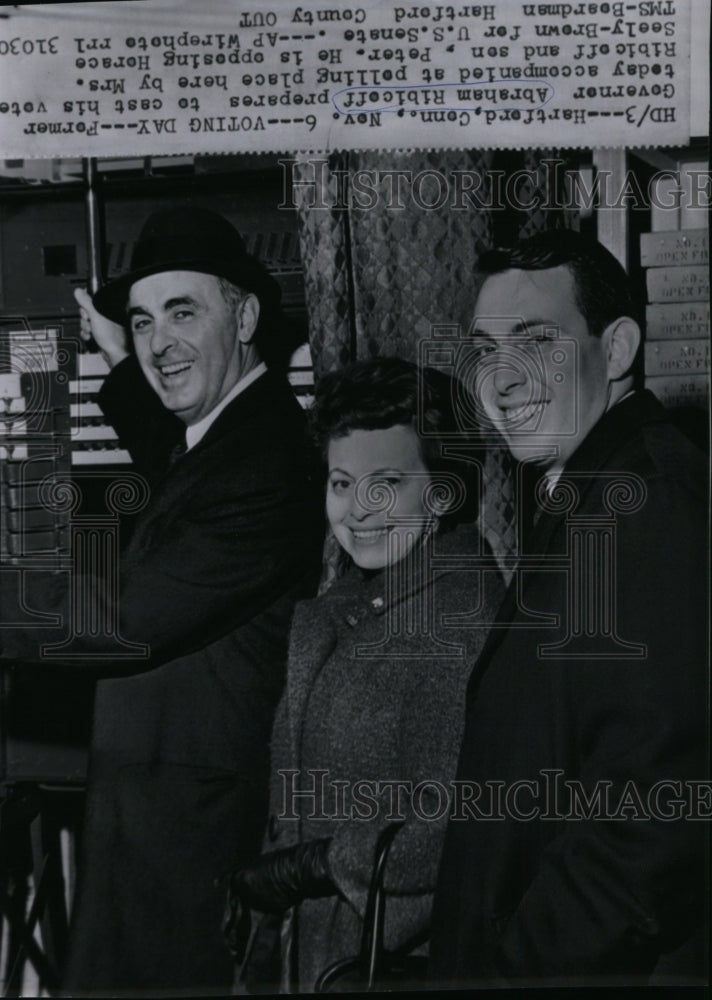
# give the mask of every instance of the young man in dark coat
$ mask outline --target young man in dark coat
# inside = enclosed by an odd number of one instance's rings
[[[100,393],[100,404],[151,485],[150,501],[139,516],[121,557],[116,630],[123,642],[146,645],[148,658],[111,662],[101,658],[107,637],[84,634],[71,650],[90,658],[70,661],[105,677],[97,685],[85,831],[64,989],[70,993],[228,992],[234,968],[220,932],[227,872],[258,854],[265,821],[272,716],[283,685],[287,635],[294,599],[313,593],[321,552],[321,499],[301,410],[283,374],[266,367],[263,359],[277,355],[285,331],[277,329],[279,288],[259,263],[247,255],[242,238],[224,218],[202,209],[186,207],[158,211],[146,222],[134,251],[130,273],[90,296],[77,293],[85,336],[90,330],[112,369]],[[47,630],[19,634],[6,630],[4,656],[32,660],[53,637]],[[98,581],[97,592],[111,608],[108,581]],[[60,602],[66,628],[69,606]]]
[[[626,274],[607,250],[574,234],[557,231],[485,255],[481,263],[485,276],[476,307],[477,388],[482,407],[518,461],[536,470],[538,508],[533,529],[495,626],[471,674],[456,788],[434,907],[430,974],[441,986],[701,984],[704,980],[707,827],[710,809],[707,739],[708,694],[706,534],[706,462],[649,392],[635,390],[632,370],[642,335]]]

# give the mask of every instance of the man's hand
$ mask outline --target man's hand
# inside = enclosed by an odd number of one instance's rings
[[[84,288],[76,288],[74,292],[74,296],[80,308],[80,335],[86,343],[93,338],[111,369],[117,365],[129,355],[128,338],[124,327],[110,320],[97,311],[92,302],[92,298]]]
[[[299,844],[289,848],[264,854],[254,863],[233,873],[230,879],[227,904],[223,920],[223,931],[231,951],[239,962],[243,959],[250,931],[250,909],[268,913],[281,913],[306,898],[317,898],[336,894],[337,890],[330,876],[327,865],[327,853],[331,837]]]

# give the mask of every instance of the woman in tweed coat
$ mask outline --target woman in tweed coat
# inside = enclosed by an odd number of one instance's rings
[[[256,864],[233,875],[229,935],[240,958],[248,927],[247,908],[278,915],[298,903],[290,918],[297,943],[292,958],[300,990],[309,990],[326,966],[357,953],[377,837],[390,822],[405,820],[393,842],[386,870],[386,947],[404,954],[421,947],[427,938],[430,911],[461,736],[466,682],[503,594],[499,574],[472,519],[473,463],[445,460],[441,454],[441,437],[454,430],[451,380],[395,358],[359,363],[323,379],[316,392],[315,427],[328,459],[327,512],[332,529],[351,566],[323,596],[297,605],[292,625],[287,684],[276,717],[272,745],[271,814],[266,852]],[[266,927],[276,921],[267,917],[256,933],[250,948],[252,971],[268,948]],[[264,982],[276,974],[274,969],[255,975]]]

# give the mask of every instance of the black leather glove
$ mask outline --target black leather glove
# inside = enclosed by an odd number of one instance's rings
[[[250,932],[250,909],[268,913],[281,913],[306,898],[318,898],[332,895],[338,892],[329,873],[326,857],[331,838],[324,838],[298,844],[292,847],[264,854],[252,864],[234,872],[230,878],[227,904],[223,922],[223,931],[232,952],[239,962],[243,960]]]

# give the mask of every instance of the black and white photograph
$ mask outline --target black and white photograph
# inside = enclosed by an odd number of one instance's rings
[[[172,997],[384,992],[616,991],[706,997],[710,983],[709,341],[709,6],[699,0],[471,4],[258,0],[52,0],[42,4],[0,4],[0,991],[7,997]]]

